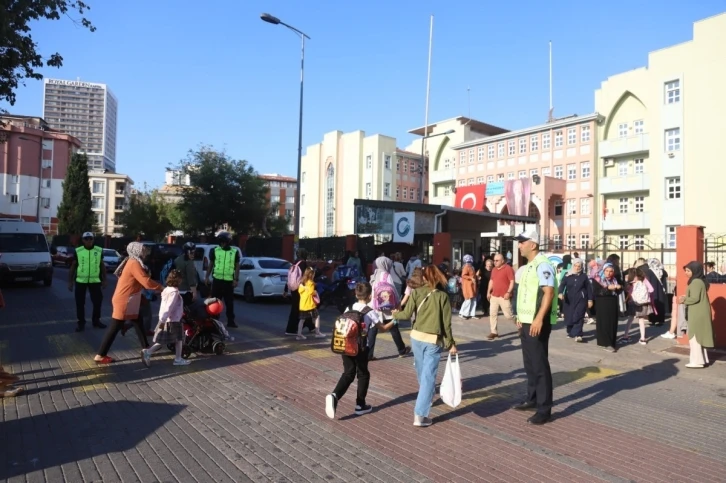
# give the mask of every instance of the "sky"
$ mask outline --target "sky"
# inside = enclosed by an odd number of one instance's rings
[[[402,149],[415,138],[406,132],[424,124],[430,15],[434,16],[429,122],[462,115],[512,130],[546,122],[549,104],[548,41],[553,41],[554,97],[555,117],[593,112],[595,89],[609,76],[647,65],[647,53],[692,39],[692,22],[726,11],[726,0],[612,0],[604,2],[522,0],[518,2],[399,0],[369,0],[365,2],[318,0],[218,0],[206,2],[187,0],[85,0],[92,8],[86,15],[98,29],[93,34],[67,19],[33,23],[32,34],[44,55],[59,51],[65,60],[62,69],[43,68],[46,77],[106,83],[119,100],[116,171],[130,175],[139,190],[162,186],[166,167],[177,164],[190,150],[206,144],[226,151],[232,158],[248,160],[258,172],[296,176],[300,65],[300,40],[291,30],[260,21],[260,13],[268,12],[312,37],[306,42],[303,147],[321,142],[325,132],[358,130],[395,137]],[[29,80],[17,92],[16,106],[0,105],[15,114],[42,115],[42,81]]]

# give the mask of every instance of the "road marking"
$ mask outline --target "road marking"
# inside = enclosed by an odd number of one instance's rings
[[[64,334],[46,335],[46,340],[54,353],[58,355],[64,374],[68,380],[74,382],[73,387],[74,391],[88,392],[100,389],[107,389],[108,374],[97,366],[92,360],[92,356],[97,350],[88,343],[75,335]]]

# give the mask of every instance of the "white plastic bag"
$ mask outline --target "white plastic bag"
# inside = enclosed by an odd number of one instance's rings
[[[460,368],[458,357],[458,353],[454,362],[452,362],[451,354],[449,354],[443,379],[440,388],[440,395],[443,402],[450,407],[455,408],[461,403],[462,397],[462,388]]]

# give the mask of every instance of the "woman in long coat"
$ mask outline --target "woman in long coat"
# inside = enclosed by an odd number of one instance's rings
[[[714,347],[711,305],[708,296],[709,283],[705,279],[703,265],[696,261],[692,261],[683,268],[689,278],[686,295],[680,297],[680,302],[686,306],[687,333],[690,347],[690,360],[686,368],[702,368],[709,364],[706,348]]]
[[[574,259],[571,263],[571,268],[563,279],[559,289],[559,298],[563,303],[564,320],[567,328],[567,336],[570,338],[575,338],[576,342],[582,342],[582,330],[587,309],[592,307],[593,303],[593,293],[592,286],[589,279],[584,270],[584,261],[580,259]]]
[[[609,352],[617,352],[617,347],[616,343],[619,315],[619,295],[622,291],[622,284],[616,277],[615,266],[610,263],[605,263],[602,268],[602,271],[597,275],[592,284],[595,297],[595,304],[597,307],[597,319],[596,323],[597,345]]]
[[[477,280],[473,264],[473,256],[467,254],[463,258],[464,265],[462,269],[461,278],[461,285],[463,298],[465,299],[459,312],[460,316],[465,319],[470,319],[476,315],[476,308]]]

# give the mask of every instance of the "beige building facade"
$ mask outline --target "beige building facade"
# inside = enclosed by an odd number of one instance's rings
[[[92,209],[96,218],[97,227],[101,235],[114,235],[117,229],[122,228],[117,220],[117,216],[121,214],[128,206],[130,198],[133,181],[127,175],[115,173],[108,173],[89,171],[89,182],[91,190],[92,204]]]
[[[666,248],[675,248],[676,227],[685,224],[706,226],[706,233],[726,233],[726,219],[722,213],[718,182],[726,177],[726,165],[721,161],[723,149],[721,142],[725,126],[723,118],[726,104],[726,13],[694,23],[693,40],[649,53],[647,66],[609,77],[595,93],[595,107],[605,118],[598,128],[597,203],[597,231],[613,244],[626,249],[642,249],[662,241]]]

